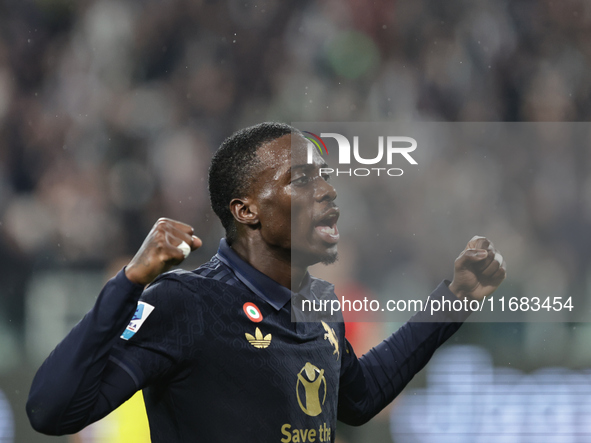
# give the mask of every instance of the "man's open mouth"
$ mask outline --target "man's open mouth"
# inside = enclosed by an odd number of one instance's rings
[[[329,211],[318,223],[315,227],[315,231],[318,235],[324,242],[334,244],[338,243],[340,235],[337,226],[337,222],[339,217],[339,213],[338,209],[334,208]]]

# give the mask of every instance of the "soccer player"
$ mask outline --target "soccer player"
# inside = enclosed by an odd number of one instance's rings
[[[444,341],[458,329],[467,312],[440,312],[430,323],[410,322],[358,360],[346,339],[343,322],[291,322],[292,287],[301,299],[316,300],[335,297],[331,284],[309,276],[307,267],[319,262],[331,263],[336,259],[338,242],[336,190],[319,171],[324,164],[318,155],[312,164],[306,164],[308,142],[297,129],[284,124],[265,123],[241,130],[225,140],[212,159],[209,177],[210,200],[226,231],[215,257],[194,271],[163,272],[184,261],[183,242],[193,250],[202,245],[190,226],[170,219],[159,219],[130,263],[106,284],[92,309],[47,358],[34,379],[26,409],[34,429],[47,434],[74,433],[115,409],[138,390],[143,389],[153,442],[334,442],[337,419],[356,426],[366,422],[395,398]],[[455,261],[453,282],[442,282],[429,298],[452,301],[470,296],[479,300],[493,292],[505,277],[505,263],[488,239],[475,236]],[[426,320],[428,313],[420,312],[415,320]]]

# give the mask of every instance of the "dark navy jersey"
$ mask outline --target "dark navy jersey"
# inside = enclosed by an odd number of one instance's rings
[[[346,339],[343,323],[321,321],[297,323],[291,321],[291,291],[245,263],[222,239],[219,251],[210,261],[194,271],[175,271],[162,275],[143,292],[126,279],[123,271],[106,286],[93,309],[48,358],[35,377],[27,408],[32,424],[43,432],[55,434],[74,432],[108,413],[139,389],[143,389],[153,443],[224,441],[257,442],[334,442],[337,418],[349,424],[361,424],[376,414],[393,399],[426,363],[438,346],[457,330],[466,313],[441,313],[434,323],[410,323],[358,360]],[[299,295],[312,300],[335,297],[331,284],[307,275]],[[454,297],[443,283],[430,298]]]
[[[291,292],[262,274],[252,277],[256,270],[248,269],[250,288],[227,266],[228,261],[238,257],[225,244],[211,261],[193,272],[177,271],[159,277],[141,297],[140,306],[153,307],[151,313],[133,336],[116,344],[118,364],[127,366],[143,389],[154,441],[240,441],[244,441],[244,436],[252,436],[253,441],[281,441],[283,431],[288,434],[302,430],[313,441],[331,441],[336,425],[339,380],[343,359],[347,359],[343,324],[313,323],[300,324],[291,321],[290,308]],[[315,280],[315,289],[332,291],[332,286],[320,280]],[[313,280],[308,278],[307,290],[311,290]],[[259,291],[266,285],[267,293]]]

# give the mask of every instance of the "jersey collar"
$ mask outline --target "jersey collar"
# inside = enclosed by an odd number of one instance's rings
[[[258,296],[271,305],[278,311],[289,302],[294,294],[291,290],[281,285],[253,267],[241,258],[236,253],[227,243],[226,239],[222,237],[216,257],[231,269],[239,280]],[[306,297],[311,297],[311,277],[307,271],[302,286],[302,290],[298,293]]]

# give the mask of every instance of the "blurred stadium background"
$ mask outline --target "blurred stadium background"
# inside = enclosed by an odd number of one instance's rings
[[[90,307],[104,282],[127,262],[157,218],[163,215],[193,224],[206,245],[185,264],[188,269],[210,258],[223,231],[208,204],[206,176],[210,155],[233,130],[265,120],[294,121],[556,121],[588,121],[591,114],[591,3],[581,0],[545,1],[329,0],[325,1],[195,0],[139,1],[0,0],[0,442],[146,442],[145,426],[135,406],[75,437],[50,438],[33,433],[23,410],[34,371],[57,342]],[[431,404],[432,435],[415,422],[423,417],[430,393],[444,393],[451,380],[421,373],[410,387],[419,400],[400,403],[363,429],[340,428],[341,442],[544,441],[530,432],[555,419],[563,423],[548,430],[562,433],[548,441],[590,441],[571,409],[590,410],[579,402],[588,390],[591,361],[591,328],[581,323],[525,324],[466,324],[447,350],[432,371],[455,372],[459,360],[479,374],[444,412],[450,426],[441,426],[441,411]],[[486,153],[504,174],[488,171],[491,181],[508,175],[520,192],[521,208],[498,206],[501,213],[519,210],[520,229],[528,235],[522,249],[543,261],[535,274],[509,275],[516,290],[573,294],[586,303],[591,292],[591,150],[588,143],[573,149],[540,149],[535,143]],[[505,386],[521,373],[548,389],[543,401],[526,389],[514,390],[510,400],[521,406],[530,400],[546,407],[534,410],[531,428],[521,428],[509,419],[467,431],[459,417],[482,406],[486,387]],[[389,275],[375,276],[366,261],[352,258],[354,265],[342,259],[340,265],[355,291],[380,292]],[[440,269],[417,251],[429,250],[419,237],[419,249],[403,248],[398,261],[407,263],[410,276],[417,265],[429,283],[441,278]],[[394,327],[388,323],[355,327],[358,353]],[[352,257],[365,241],[362,230],[353,230],[346,248]],[[459,149],[446,165],[476,166]],[[405,224],[395,238],[401,242],[413,231]],[[438,178],[437,187],[453,189],[458,185]],[[501,372],[497,383],[485,377]],[[511,367],[515,372],[495,371],[499,367]],[[471,436],[463,440],[454,431]]]

